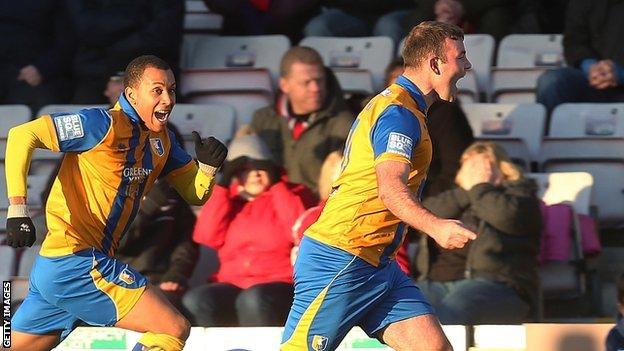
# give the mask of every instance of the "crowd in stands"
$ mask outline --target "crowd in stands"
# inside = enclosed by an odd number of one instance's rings
[[[550,112],[559,104],[566,102],[624,102],[624,51],[618,40],[624,33],[624,2],[604,0],[516,1],[444,0],[342,1],[333,0],[203,0],[209,8],[225,17],[221,35],[285,34],[294,45],[281,59],[277,93],[272,104],[258,110],[230,143],[228,157],[212,196],[196,215],[165,182],[158,182],[141,204],[139,213],[117,251],[120,258],[148,276],[197,326],[283,326],[293,298],[292,259],[304,230],[317,218],[331,192],[331,181],[339,171],[342,149],[354,119],[367,100],[349,104],[333,72],[315,49],[295,45],[303,36],[389,36],[397,47],[410,28],[424,19],[455,23],[467,33],[488,33],[498,40],[510,33],[564,33],[565,67],[547,71],[538,79],[537,100]],[[500,145],[476,142],[460,103],[438,102],[428,110],[428,127],[434,151],[426,185],[422,194],[424,206],[440,217],[460,219],[479,234],[479,238],[461,250],[443,251],[429,237],[412,230],[398,256],[403,269],[415,279],[445,324],[521,323],[530,319],[536,302],[540,237],[542,223],[536,185],[514,165]],[[25,0],[18,2],[0,2],[0,104],[26,104],[34,111],[52,103],[114,104],[123,89],[121,71],[132,58],[145,53],[156,54],[177,68],[183,32],[184,0],[145,0],[123,1],[97,0]],[[220,268],[201,285],[190,287],[188,282],[198,260],[200,245],[216,251]],[[399,58],[386,68],[386,87],[402,73],[403,64]],[[619,343],[624,335],[620,314],[619,325]],[[418,246],[417,254],[410,253],[409,246]],[[566,23],[559,20],[567,7]],[[624,304],[620,290],[619,307]]]

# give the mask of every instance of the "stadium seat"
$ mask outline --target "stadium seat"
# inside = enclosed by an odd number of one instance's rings
[[[530,169],[531,160],[536,160],[540,149],[540,144],[543,133],[546,114],[545,108],[539,104],[502,104],[476,103],[474,104],[462,104],[462,108],[465,112],[474,134],[477,139],[495,141],[505,148],[512,160],[522,166],[526,170]]]
[[[170,121],[177,127],[184,139],[183,141],[187,152],[194,157],[194,145],[191,136],[192,131],[198,131],[203,138],[213,136],[226,144],[234,136],[236,125],[235,116],[235,112],[233,108],[227,105],[205,104],[177,104],[173,110]]]
[[[291,46],[288,37],[281,35],[239,36],[184,35],[181,64],[182,70],[195,69],[230,69],[234,68],[241,69],[266,68],[270,73],[275,87],[279,77],[279,67],[282,56]]]
[[[539,196],[548,206],[560,203],[569,203],[573,209],[572,215],[571,242],[569,260],[559,261],[550,261],[542,262],[539,269],[540,280],[539,284],[538,301],[539,317],[535,320],[540,321],[543,315],[544,300],[574,299],[584,297],[587,291],[588,270],[585,264],[585,259],[581,243],[582,239],[579,221],[577,214],[583,214],[588,215],[590,211],[590,199],[593,188],[593,178],[591,174],[586,172],[556,172],[552,173],[531,173],[526,175],[535,180],[539,187]]]
[[[301,46],[306,46],[311,47],[318,51],[323,58],[325,65],[333,69],[348,70],[354,69],[361,70],[368,70],[372,76],[373,88],[376,91],[383,89],[384,73],[386,67],[393,60],[394,54],[393,48],[394,44],[389,37],[317,37],[311,36],[303,39],[300,43]],[[349,85],[340,81],[341,85]]]
[[[237,113],[237,126],[249,123],[254,110],[249,111],[249,108],[253,109],[266,106],[272,102],[274,97],[270,74],[268,70],[263,68],[256,69],[233,69],[187,70],[182,72],[180,93],[188,103],[204,103],[209,102],[229,104],[234,107]],[[250,101],[251,107],[245,103]]]
[[[187,103],[196,104],[212,104],[210,105],[224,104],[234,108],[236,117],[236,129],[240,128],[242,125],[249,124],[255,111],[261,108],[269,105],[273,103],[273,100],[266,96],[266,94],[253,92],[243,92],[239,93],[225,92],[223,93],[215,93],[208,95],[201,95],[195,96],[187,100]]]
[[[505,37],[501,40],[497,55],[497,66],[492,69],[492,92],[491,101],[508,103],[513,102],[535,102],[535,90],[539,76],[546,70],[559,67],[564,65],[562,38],[562,34],[513,34]]]
[[[25,105],[0,105],[0,150],[1,154],[0,158],[5,158],[6,144],[9,130],[13,127],[31,120],[32,113],[29,107]]]
[[[619,177],[624,176],[624,158],[621,153],[624,148],[624,104],[577,104],[562,104],[556,107],[552,114],[549,135],[543,139],[540,155],[541,170],[550,172],[557,171],[587,171],[591,173],[596,183],[591,202],[598,210],[597,216],[602,226],[617,226],[624,222],[624,190]]]
[[[472,70],[475,75],[478,91],[486,96],[490,93],[490,80],[492,61],[494,56],[495,42],[494,38],[490,35],[486,34],[467,34],[464,39],[464,43],[466,50],[466,54],[472,65]]]
[[[183,29],[185,33],[215,33],[221,30],[223,23],[223,16],[219,14],[211,12],[201,12],[197,11],[189,12],[187,8],[187,11],[184,16]]]
[[[373,78],[370,71],[362,69],[348,69],[334,68],[333,71],[337,79],[344,94],[359,94],[367,96],[374,93],[375,91],[373,83]]]
[[[463,78],[459,80],[457,84],[458,90],[458,99],[463,103],[478,103],[480,99],[480,95],[475,72],[471,70],[471,71],[466,72],[466,74]]]

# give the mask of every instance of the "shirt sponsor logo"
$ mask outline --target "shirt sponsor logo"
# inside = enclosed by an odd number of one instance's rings
[[[397,154],[405,157],[411,159],[413,148],[413,139],[401,133],[391,132],[388,137],[388,140],[386,152],[391,153]]]
[[[137,182],[141,183],[144,182],[151,173],[154,170],[140,167],[127,167],[129,168],[124,168],[123,173],[123,177],[128,179],[129,182]]]
[[[66,141],[83,137],[84,135],[84,130],[81,119],[78,114],[73,114],[71,115],[65,115],[54,117],[54,121],[60,141]]]

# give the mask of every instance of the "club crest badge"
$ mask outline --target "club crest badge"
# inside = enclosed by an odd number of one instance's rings
[[[123,282],[129,285],[133,284],[135,282],[135,278],[133,273],[129,270],[127,269],[123,269],[119,275],[119,279]]]
[[[150,143],[153,150],[158,156],[163,156],[164,154],[164,148],[162,142],[160,138],[150,138]]]
[[[318,335],[314,335],[312,341],[312,349],[315,351],[325,351],[328,344],[328,338],[323,336]]]

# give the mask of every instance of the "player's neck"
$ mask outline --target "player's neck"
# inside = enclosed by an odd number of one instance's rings
[[[433,103],[438,100],[438,94],[434,89],[433,85],[427,75],[414,68],[410,67],[406,67],[406,68],[402,75],[411,81],[422,93],[428,110]]]

